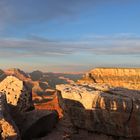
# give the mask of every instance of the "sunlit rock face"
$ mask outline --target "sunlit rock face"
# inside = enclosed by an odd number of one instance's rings
[[[0,92],[0,139],[5,140],[20,140],[20,136],[19,131],[14,121],[12,120],[9,110],[6,100],[6,98],[5,94]]]
[[[27,80],[28,78],[29,80],[29,76],[23,71],[17,68],[10,68],[12,69],[8,69],[3,72],[8,76],[14,76],[23,81]]]
[[[71,121],[73,125],[79,128],[85,129],[89,131],[98,132],[103,133],[109,135],[127,137],[140,137],[140,116],[139,118],[140,110],[140,91],[133,90],[129,90],[124,88],[115,88],[110,86],[104,85],[101,86],[97,84],[75,84],[71,85],[60,85],[56,86],[56,87],[58,91],[59,102],[64,112],[70,116]]]
[[[85,74],[82,80],[79,80],[79,83],[85,83],[83,82],[90,83],[95,83],[104,84],[108,84],[112,86],[122,87],[132,89],[140,90],[140,68],[97,68],[95,69],[94,69]]]
[[[28,90],[24,84],[24,82],[13,76],[9,76],[5,78],[0,84],[0,91],[5,93],[6,94],[7,102],[10,105],[14,107],[19,111],[24,111],[28,110],[33,107],[32,98],[31,92]]]

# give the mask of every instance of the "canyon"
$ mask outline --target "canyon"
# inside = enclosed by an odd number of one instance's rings
[[[23,140],[27,139],[30,140],[34,139],[41,140],[86,140],[140,140],[140,116],[139,118],[140,111],[140,68],[96,68],[83,75],[81,74],[44,73],[40,71],[35,71],[31,73],[26,73],[21,70],[17,69],[1,70],[0,73],[0,112],[0,132],[2,140]]]

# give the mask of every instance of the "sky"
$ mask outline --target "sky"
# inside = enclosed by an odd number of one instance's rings
[[[14,67],[22,69],[26,71],[40,70],[44,71],[61,72],[83,72],[96,67],[140,67],[140,0],[0,0],[0,67],[3,69]]]

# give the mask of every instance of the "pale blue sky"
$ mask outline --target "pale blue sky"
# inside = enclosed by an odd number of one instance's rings
[[[17,67],[27,71],[38,69],[45,71],[66,72],[86,71],[94,67],[103,67],[107,66],[112,67],[116,66],[125,67],[140,67],[140,27],[140,0],[67,0],[1,0],[0,3],[0,67],[2,68]]]

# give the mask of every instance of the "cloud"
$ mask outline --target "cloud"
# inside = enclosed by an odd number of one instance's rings
[[[55,41],[40,37],[35,36],[31,38],[23,39],[18,39],[10,38],[0,39],[0,57],[10,57],[8,56],[15,57],[32,57],[36,56],[41,57],[46,57],[51,56],[49,57],[58,56],[64,56],[82,53],[94,54],[103,55],[135,55],[140,56],[140,41],[139,36],[134,36],[130,35],[128,38],[128,33],[126,37],[123,34],[123,37],[118,37],[119,35],[106,36],[104,35],[97,36],[92,36],[92,38],[82,39],[75,41]]]

